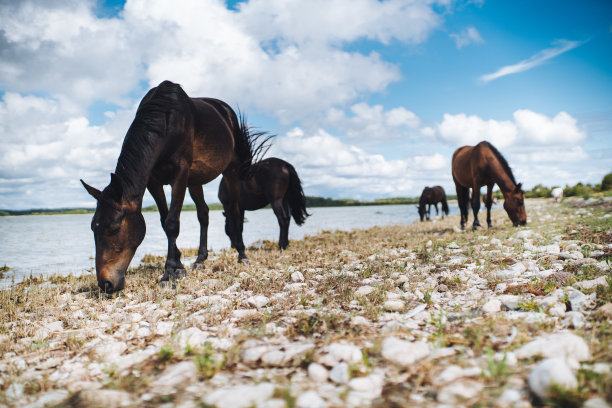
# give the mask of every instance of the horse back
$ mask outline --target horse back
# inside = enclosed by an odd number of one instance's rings
[[[238,167],[239,161],[234,151],[235,143],[234,134],[237,123],[237,116],[228,104],[213,98],[192,98],[195,108],[195,119],[193,145],[193,159],[190,167],[189,184],[204,184],[210,182],[229,167],[233,165]]]

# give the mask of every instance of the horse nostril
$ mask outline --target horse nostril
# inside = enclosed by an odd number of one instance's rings
[[[108,280],[104,280],[104,281],[99,282],[99,286],[101,289],[103,291],[108,294],[112,293],[114,290],[112,283]]]

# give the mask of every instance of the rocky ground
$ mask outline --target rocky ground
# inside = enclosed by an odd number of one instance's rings
[[[514,229],[502,209],[493,213],[494,230],[459,232],[457,216],[418,224],[342,232],[327,232],[295,242],[281,254],[270,241],[248,251],[251,265],[237,265],[234,251],[213,254],[205,269],[188,271],[189,275],[172,286],[160,286],[157,282],[162,273],[163,258],[146,256],[141,267],[129,272],[125,291],[109,298],[99,293],[94,276],[30,280],[0,294],[0,406],[22,407],[69,406],[260,407],[414,407],[471,406],[526,407],[547,405],[605,407],[612,401],[612,286],[612,203],[595,201],[583,207],[537,200],[527,202],[528,226]]]

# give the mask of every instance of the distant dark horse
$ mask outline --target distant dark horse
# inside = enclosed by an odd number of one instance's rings
[[[232,108],[220,100],[209,98],[190,98],[178,84],[164,81],[147,93],[139,105],[134,120],[126,134],[116,168],[107,187],[100,191],[82,182],[87,191],[97,200],[97,207],[91,223],[96,247],[96,273],[99,287],[109,294],[124,287],[126,270],[145,235],[146,227],[141,211],[143,196],[147,188],[154,198],[160,213],[161,222],[168,239],[168,252],[162,281],[179,276],[184,268],[176,242],[179,231],[180,215],[187,187],[196,205],[200,229],[200,245],[196,264],[202,263],[208,256],[207,245],[208,207],[204,200],[202,185],[211,181],[222,173],[228,185],[228,204],[226,210],[228,221],[227,232],[239,255],[239,261],[246,260],[242,238],[239,206],[240,180],[248,178],[253,157],[255,136],[251,135],[244,121],[239,121]],[[168,208],[163,188],[166,183],[172,187],[170,207]]]
[[[488,142],[484,141],[474,146],[463,146],[455,151],[452,161],[452,174],[456,187],[458,203],[461,213],[461,228],[464,229],[468,218],[469,189],[472,188],[472,207],[474,215],[473,231],[479,226],[478,213],[480,206],[480,189],[482,185],[487,185],[487,194],[484,199],[487,210],[487,220],[488,228],[492,227],[490,212],[492,204],[492,189],[494,184],[498,185],[504,195],[504,207],[514,226],[526,224],[526,214],[521,183],[517,184],[508,163],[497,149]]]
[[[440,186],[431,187],[425,187],[421,195],[419,202],[418,211],[420,216],[420,220],[423,221],[425,217],[428,221],[430,218],[430,213],[431,205],[434,205],[436,211],[436,215],[439,215],[437,204],[441,203],[442,210],[443,214],[442,216],[443,218],[445,213],[448,216],[449,210],[444,189]]]
[[[243,222],[245,210],[250,211],[257,210],[271,204],[278,221],[280,229],[279,248],[284,250],[288,245],[288,231],[291,217],[292,215],[297,225],[302,225],[308,215],[306,211],[306,201],[299,177],[291,164],[278,158],[268,158],[252,165],[252,172],[253,176],[249,179],[241,182],[239,205],[241,222]],[[227,180],[223,177],[219,186],[218,196],[225,209],[230,205],[230,199]]]

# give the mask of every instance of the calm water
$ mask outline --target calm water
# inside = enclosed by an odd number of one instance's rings
[[[10,286],[12,282],[20,282],[24,277],[54,274],[74,274],[93,273],[95,251],[93,235],[90,229],[91,214],[74,215],[0,217],[0,266],[6,265],[11,268],[0,281],[0,288]],[[301,228],[292,221],[289,232],[290,239],[301,239],[306,235],[314,235],[323,230],[348,230],[383,225],[406,224],[419,219],[415,205],[394,205],[390,206],[335,207],[308,209],[312,215]],[[252,212],[247,212],[243,238],[247,247],[260,240],[278,240],[279,230],[277,221],[271,209],[263,209]],[[145,239],[138,249],[131,266],[138,265],[145,254],[166,255],[167,240],[160,224],[158,212],[144,213],[147,229]],[[181,214],[181,229],[178,241],[179,248],[193,248],[199,245],[199,225],[195,211],[188,211]],[[224,218],[221,211],[210,211],[208,247],[215,251],[230,247],[230,242],[224,231]],[[459,213],[456,205],[449,205],[451,214]]]

